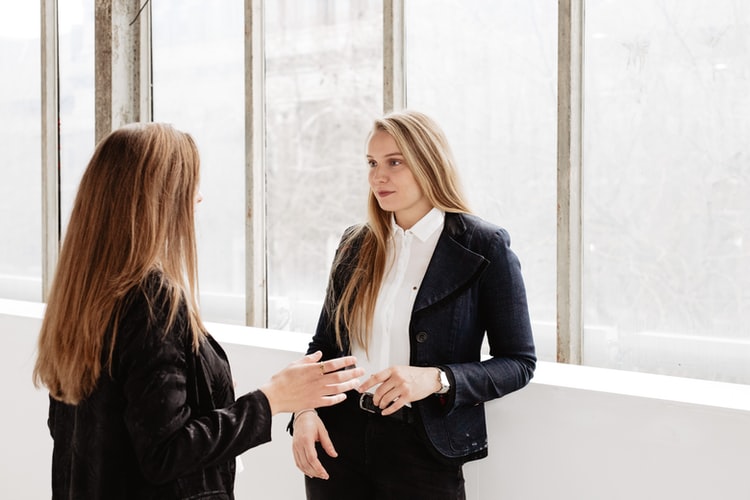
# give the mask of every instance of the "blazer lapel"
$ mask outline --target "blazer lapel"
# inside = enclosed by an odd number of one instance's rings
[[[453,236],[465,232],[465,227],[460,217],[455,214],[446,214],[446,226],[441,234],[417,295],[413,310],[413,314],[432,305],[449,296],[473,280],[484,268],[488,262],[486,258],[470,250],[457,241]]]

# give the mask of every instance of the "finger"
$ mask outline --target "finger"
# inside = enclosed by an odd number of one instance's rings
[[[304,466],[302,459],[301,461],[302,456],[295,445],[293,448],[293,454],[296,467],[301,471],[301,472],[306,473],[305,468],[305,464]]]
[[[385,391],[380,398],[377,404],[386,415],[394,412],[403,406],[408,401],[400,392],[401,389],[394,387],[389,390]],[[372,400],[375,402],[375,395]]]
[[[305,448],[305,459],[307,463],[305,473],[311,477],[318,477],[324,479],[328,479],[328,473],[319,460],[314,442],[309,446]]]
[[[323,449],[329,456],[334,458],[338,456],[338,454],[334,446],[326,429],[320,429],[319,440],[320,444]]]
[[[373,394],[373,402],[378,406],[384,409],[394,400],[399,396],[399,392],[398,392],[396,387],[390,385],[390,383],[382,383]]]
[[[356,369],[346,370],[326,374],[324,379],[322,381],[324,385],[332,387],[336,385],[348,383],[353,388],[360,385],[361,381],[360,377],[364,376],[364,370],[360,368],[354,368]]]
[[[310,364],[317,363],[322,357],[322,351],[316,351],[311,353],[292,363],[292,365],[303,364]]]
[[[366,392],[376,384],[373,382],[371,377],[368,377],[365,381],[360,384],[357,389],[360,393],[362,393]]]
[[[312,468],[309,463],[303,444],[295,444],[293,448],[295,463],[298,469],[306,475],[311,476]]]
[[[406,405],[407,401],[405,398],[396,398],[389,406],[381,411],[381,415],[388,416],[396,412],[400,409]]]
[[[385,371],[381,371],[368,377],[366,381],[360,386],[360,392],[366,392],[371,388],[377,385],[382,383],[388,379],[389,375]]]
[[[334,405],[343,402],[347,397],[344,392],[332,395],[322,396],[318,399],[318,403],[313,406],[317,407],[325,407]]]
[[[345,357],[336,358],[326,361],[327,372],[339,370],[343,368],[356,366],[356,357],[352,356],[343,356]]]
[[[338,383],[326,385],[326,391],[327,395],[346,392],[352,390],[356,389],[361,385],[360,379],[354,377],[353,379]]]

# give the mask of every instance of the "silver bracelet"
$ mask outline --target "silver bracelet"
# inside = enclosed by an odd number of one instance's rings
[[[317,412],[316,409],[312,408],[308,408],[310,409],[305,409],[300,411],[296,413],[293,420],[293,424],[297,422],[295,421],[303,414],[307,412],[312,412],[316,414],[317,416]]]

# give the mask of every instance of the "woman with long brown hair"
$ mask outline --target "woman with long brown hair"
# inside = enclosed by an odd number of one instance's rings
[[[508,232],[471,214],[460,190],[457,173],[448,143],[440,127],[426,115],[410,110],[391,113],[376,121],[368,139],[366,156],[370,189],[368,222],[345,230],[335,257],[323,310],[308,352],[322,351],[326,360],[354,354],[369,376],[344,404],[329,408],[309,409],[297,412],[291,425],[295,463],[304,472],[307,496],[310,500],[406,498],[432,500],[465,498],[462,464],[488,455],[484,403],[524,387],[534,374],[536,359],[520,263],[511,248]],[[489,345],[489,359],[481,359],[481,348],[485,338]]]
[[[40,334],[34,381],[50,390],[49,428],[53,439],[52,486],[54,499],[83,498],[127,499],[232,498],[236,455],[270,440],[271,415],[307,407],[333,405],[345,399],[343,392],[356,387],[361,370],[339,370],[356,362],[352,357],[318,363],[321,353],[313,353],[276,374],[261,388],[235,399],[229,363],[221,347],[206,330],[200,318],[197,296],[197,262],[194,222],[195,205],[200,202],[198,150],[191,136],[166,124],[146,123],[126,126],[111,133],[99,143],[82,178],[61,251]]]

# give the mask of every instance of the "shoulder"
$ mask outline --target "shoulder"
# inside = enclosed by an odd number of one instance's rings
[[[183,343],[187,324],[187,309],[184,300],[175,300],[172,287],[159,271],[153,271],[139,283],[133,286],[126,294],[120,304],[119,310],[116,315],[118,343],[127,345],[133,342],[140,345],[159,345],[165,342]]]
[[[458,241],[470,247],[494,246],[499,244],[504,247],[510,247],[510,235],[507,230],[476,215],[467,213],[446,213],[445,226],[445,231],[452,237]]]
[[[350,226],[345,229],[341,238],[341,244],[350,243],[361,242],[364,237],[370,232],[370,228],[369,224],[365,223],[362,223]]]
[[[337,251],[339,258],[347,260],[353,258],[358,252],[365,238],[370,232],[369,224],[363,223],[361,224],[354,225],[345,229],[341,238]]]

